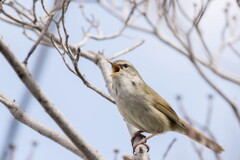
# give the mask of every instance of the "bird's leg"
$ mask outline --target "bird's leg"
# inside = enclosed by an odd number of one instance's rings
[[[133,136],[131,139],[132,147],[134,145],[134,141],[136,137],[146,138],[146,136],[145,136],[142,134],[140,134],[144,131],[137,131]]]
[[[133,136],[131,139],[131,141],[133,148],[133,154],[135,151],[135,149],[138,144],[138,142],[135,146],[134,143],[135,138],[137,138],[138,137],[144,139],[147,137],[145,136],[142,134],[140,134],[144,131],[137,131]],[[146,146],[146,147],[149,152],[149,146],[146,144],[145,143],[146,142],[140,143]]]
[[[146,144],[145,144],[147,140],[159,134],[160,133],[155,133],[149,136],[144,138],[137,143],[138,144],[133,145],[133,149],[134,151],[136,147],[141,144],[145,145],[149,151],[149,146]],[[136,133],[137,133],[137,132],[136,131]],[[141,133],[141,132],[140,131],[140,133]]]

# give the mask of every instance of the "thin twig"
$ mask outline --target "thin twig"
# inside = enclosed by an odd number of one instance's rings
[[[3,10],[1,10],[1,14],[2,13],[7,17],[15,22],[16,22],[22,26],[27,26],[31,28],[38,29],[40,29],[35,25],[33,25],[29,23],[27,23],[18,19],[7,13]]]
[[[144,43],[144,40],[141,41],[137,43],[131,47],[119,52],[108,58],[108,60],[111,60],[121,56],[124,54],[125,54],[135,49]]]
[[[44,28],[42,29],[41,34],[38,39],[32,47],[28,53],[28,54],[23,63],[26,64],[28,63],[28,60],[34,51],[37,47],[44,37],[46,33],[47,32],[50,25],[53,19],[54,15],[52,15],[54,14],[50,15],[49,19],[48,19]]]
[[[27,157],[26,160],[33,160],[33,159],[35,152],[36,149],[38,144],[36,141],[33,141],[31,145],[31,147]]]
[[[83,82],[85,85],[95,91],[103,97],[110,101],[111,102],[115,104],[115,102],[112,97],[106,94],[102,91],[95,87],[88,81],[86,79],[80,72],[78,68],[78,63],[80,55],[81,54],[77,54],[76,57],[76,58],[73,62],[75,70],[78,76]]]
[[[15,160],[16,146],[17,145],[11,144],[9,146],[9,160]]]
[[[174,138],[169,145],[164,154],[162,158],[162,160],[166,160],[165,159],[167,156],[174,143],[175,143],[177,139],[175,138]]]
[[[44,4],[44,0],[41,0],[41,4],[44,11],[49,17],[50,15],[46,9]]]
[[[65,55],[65,54],[60,51],[60,49],[54,41],[52,37],[51,39],[52,43],[55,48],[61,56],[64,62],[67,67],[73,74],[77,75],[77,74],[69,65],[66,60]]]
[[[37,0],[33,0],[32,13],[34,18],[33,23],[35,24],[37,22],[36,9],[36,4]]]
[[[219,95],[221,95],[224,99],[226,101],[230,104],[230,106],[236,117],[238,121],[238,122],[240,126],[240,112],[238,110],[237,106],[224,92],[211,80],[209,78],[203,71],[199,66],[196,61],[195,58],[194,54],[189,50],[190,55],[192,58],[190,59],[194,66],[203,78],[211,87],[217,91]],[[189,38],[190,37],[187,37],[189,46],[191,46],[191,42]]]
[[[144,32],[152,35],[159,39],[162,42],[168,45],[180,53],[188,58],[189,58],[189,54],[184,50],[182,49],[176,44],[169,40],[164,36],[158,32],[155,31],[142,26],[131,24],[129,24],[128,27]],[[198,57],[196,57],[197,62],[199,62],[206,67],[211,71],[220,77],[224,79],[234,83],[238,85],[240,84],[240,80],[239,78],[229,74],[229,73],[224,72],[218,68],[214,67],[207,62],[206,62],[202,59]],[[101,7],[114,16],[118,19],[124,22],[124,19],[122,18],[122,14],[116,9],[110,6],[102,0],[98,0],[98,4],[99,3]],[[195,23],[199,24],[199,20],[201,20],[203,15],[202,16],[202,12],[199,17],[198,15],[198,20],[195,20]],[[201,11],[203,11],[207,9],[206,4]],[[155,28],[156,28],[156,26],[152,26]],[[209,3],[211,2],[206,2]],[[152,24],[151,22],[150,24]],[[149,24],[149,21],[148,22]]]
[[[15,3],[13,3],[9,2],[11,3],[6,3],[6,5],[7,5],[12,8],[12,9],[16,11],[16,12],[19,16],[20,18],[22,16],[27,19],[31,21],[32,22],[33,22],[33,18],[31,16],[31,12],[27,11],[27,13],[26,13],[18,8],[18,7],[15,6]]]

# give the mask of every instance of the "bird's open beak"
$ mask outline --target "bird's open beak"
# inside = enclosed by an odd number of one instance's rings
[[[112,76],[118,73],[120,70],[121,69],[119,65],[115,63],[111,62],[109,62],[112,66],[112,72],[111,76]]]

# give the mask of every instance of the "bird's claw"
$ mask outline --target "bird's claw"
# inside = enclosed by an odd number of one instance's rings
[[[149,147],[146,143],[147,139],[146,140],[146,135],[145,137],[142,133],[141,135],[142,131],[138,131],[138,133],[137,131],[131,139],[131,141],[133,148],[133,153],[134,153],[137,146],[141,144],[145,146],[147,149],[147,153],[149,151]],[[134,145],[134,141],[136,137],[139,137],[141,139],[138,143]]]
[[[134,141],[136,137],[141,137],[139,138],[143,139],[147,137],[142,134],[141,134],[140,130],[138,133],[137,131],[131,139],[131,143],[133,147],[134,143]]]

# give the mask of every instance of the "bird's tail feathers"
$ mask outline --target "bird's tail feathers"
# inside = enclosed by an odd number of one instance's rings
[[[184,129],[185,129],[184,134],[193,140],[206,147],[210,149],[216,153],[218,153],[218,154],[224,151],[224,148],[214,141],[215,140],[210,139],[210,138],[199,131],[195,129],[189,125],[184,122],[183,121]]]

